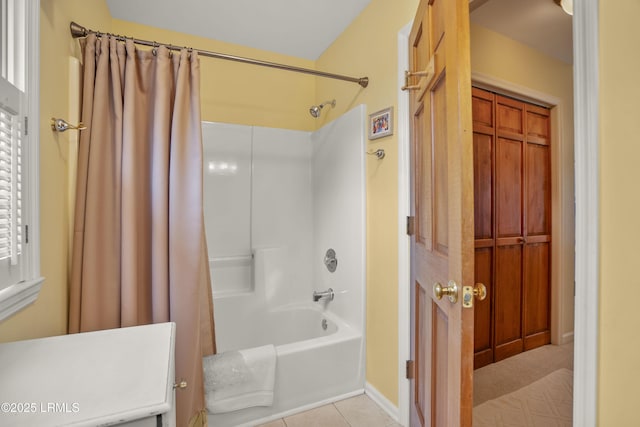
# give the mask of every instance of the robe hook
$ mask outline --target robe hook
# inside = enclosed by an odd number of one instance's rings
[[[374,155],[380,160],[384,158],[385,157],[385,153],[384,149],[377,149],[379,150],[371,151],[367,151],[366,154],[370,155]]]
[[[51,127],[53,131],[62,132],[69,130],[78,130],[80,131],[88,128],[81,122],[76,126],[69,123],[66,120],[58,118],[51,118]]]

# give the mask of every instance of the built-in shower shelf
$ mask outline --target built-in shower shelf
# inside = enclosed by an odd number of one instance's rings
[[[249,292],[253,291],[253,254],[246,254],[242,255],[218,256],[209,258],[209,264],[212,276],[212,290],[214,295],[221,295],[226,293]]]

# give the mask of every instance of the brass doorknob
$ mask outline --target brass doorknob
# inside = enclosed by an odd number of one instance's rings
[[[463,307],[468,308],[473,307],[473,302],[474,298],[480,301],[484,300],[487,295],[487,291],[485,285],[481,283],[476,283],[474,287],[468,286],[463,286]]]
[[[443,287],[439,282],[436,282],[433,287],[434,297],[439,300],[444,296],[448,296],[451,303],[456,303],[458,296],[458,288],[457,284],[453,281],[449,281],[447,287]]]
[[[473,290],[473,293],[476,299],[481,301],[485,299],[487,295],[487,290],[485,285],[481,283],[476,283]]]

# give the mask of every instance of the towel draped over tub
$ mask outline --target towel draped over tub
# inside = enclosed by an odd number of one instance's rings
[[[244,350],[231,351],[204,357],[203,364],[206,408],[212,414],[228,412],[255,406],[271,406],[273,403],[276,362],[276,351],[273,344]]]

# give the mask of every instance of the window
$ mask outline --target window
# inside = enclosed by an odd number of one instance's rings
[[[0,0],[0,321],[20,310],[36,299],[43,280],[39,275],[38,195],[38,140],[37,129],[29,132],[28,122],[38,123],[38,72],[39,0]]]

